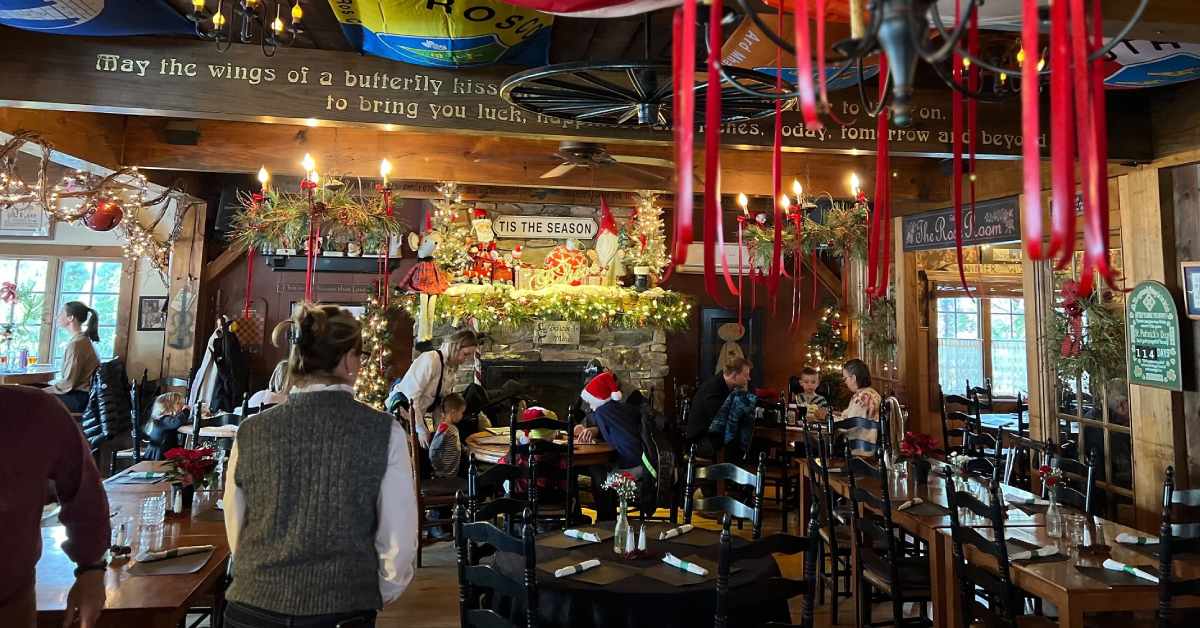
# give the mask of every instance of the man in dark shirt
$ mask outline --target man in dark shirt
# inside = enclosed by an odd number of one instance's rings
[[[693,398],[686,425],[686,437],[690,443],[696,443],[699,455],[710,458],[715,456],[720,447],[719,440],[709,436],[708,430],[714,417],[732,390],[747,387],[750,380],[751,363],[743,357],[730,359],[723,367],[722,373],[716,375],[703,383],[697,390]]]
[[[99,473],[79,427],[59,400],[36,388],[0,384],[0,407],[15,410],[0,414],[0,529],[6,531],[0,537],[0,626],[22,628],[36,626],[35,568],[41,552],[41,517],[47,494],[47,480],[53,480],[61,507],[58,519],[65,526],[66,540],[62,549],[77,566],[75,580],[66,600],[65,626],[78,621],[83,628],[94,627],[106,600],[104,581],[106,564],[102,560],[110,542],[109,508]]]

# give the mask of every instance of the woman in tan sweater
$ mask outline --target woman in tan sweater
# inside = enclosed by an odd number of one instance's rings
[[[93,343],[99,341],[97,312],[84,303],[75,301],[65,303],[57,319],[58,325],[72,334],[66,346],[58,378],[51,383],[47,391],[58,396],[71,412],[83,412],[86,407],[91,387],[92,377],[99,365],[99,359]]]

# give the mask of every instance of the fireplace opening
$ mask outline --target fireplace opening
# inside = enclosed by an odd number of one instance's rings
[[[577,399],[584,385],[583,374],[587,365],[587,361],[533,361],[511,360],[482,360],[483,387],[489,390],[499,389],[505,382],[512,380],[527,386],[527,395],[535,400],[534,404],[539,405],[555,412],[561,420],[565,420],[568,407]],[[509,421],[509,407],[504,407],[496,413],[497,425],[507,425]]]

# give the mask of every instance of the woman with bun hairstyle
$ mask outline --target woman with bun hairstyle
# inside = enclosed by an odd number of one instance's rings
[[[57,320],[59,326],[71,333],[63,355],[63,359],[58,378],[51,382],[47,391],[57,395],[71,412],[83,412],[86,408],[91,388],[92,378],[99,365],[99,358],[94,343],[99,341],[97,312],[80,301],[72,301],[64,304]]]
[[[287,371],[288,401],[244,420],[237,434],[226,474],[224,509],[229,545],[236,559],[236,576],[226,595],[225,625],[234,628],[290,626],[302,618],[303,626],[374,626],[376,611],[399,597],[411,580],[417,547],[417,504],[406,432],[392,417],[355,400],[352,386],[361,361],[361,325],[348,311],[336,306],[303,304],[291,319],[280,323],[272,333],[275,346],[290,346]]]

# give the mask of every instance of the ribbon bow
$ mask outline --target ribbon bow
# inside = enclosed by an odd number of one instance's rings
[[[0,302],[9,303],[14,303],[17,299],[17,285],[13,282],[4,282],[0,284]]]
[[[1079,285],[1073,280],[1064,281],[1060,294],[1062,300],[1060,304],[1066,314],[1068,321],[1067,332],[1062,342],[1061,353],[1062,357],[1074,357],[1079,355],[1082,350],[1083,339],[1082,318],[1084,309],[1080,294]]]

